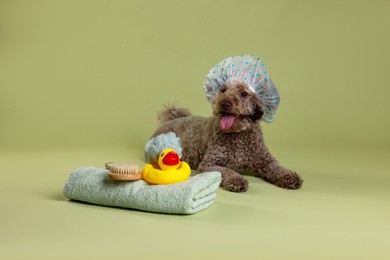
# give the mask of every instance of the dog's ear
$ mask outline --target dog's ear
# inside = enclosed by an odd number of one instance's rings
[[[262,120],[261,119],[264,113],[263,110],[263,105],[264,105],[261,99],[255,96],[252,96],[252,100],[251,100],[253,107],[254,105],[253,111],[251,115],[251,119],[255,122],[256,121]]]
[[[264,113],[260,105],[256,104],[252,114],[251,117],[251,118],[253,121],[257,121],[261,119]]]

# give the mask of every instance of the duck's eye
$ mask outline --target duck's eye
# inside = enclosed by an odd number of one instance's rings
[[[241,93],[241,97],[242,96],[244,97],[248,95],[248,93],[244,91]]]
[[[163,151],[160,155],[161,157],[164,156],[164,152]]]

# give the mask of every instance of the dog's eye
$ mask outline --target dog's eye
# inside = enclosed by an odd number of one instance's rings
[[[220,91],[221,93],[225,93],[226,92],[226,88],[221,88]]]
[[[244,97],[248,95],[248,93],[244,91],[241,93],[241,97],[242,96]]]

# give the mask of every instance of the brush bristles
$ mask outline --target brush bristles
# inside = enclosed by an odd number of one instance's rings
[[[142,175],[139,171],[138,166],[136,165],[123,164],[115,163],[106,163],[106,168],[110,171],[108,175],[109,175],[110,179],[115,180],[137,180],[141,179]]]
[[[137,174],[139,173],[137,165],[131,165],[127,166],[115,166],[111,167],[111,172],[115,174]]]

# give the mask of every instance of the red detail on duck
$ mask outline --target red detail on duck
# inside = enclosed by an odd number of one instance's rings
[[[167,153],[163,159],[163,161],[162,159],[163,164],[170,166],[174,166],[179,164],[180,160],[180,159],[177,153],[173,151],[172,151],[168,153]]]

